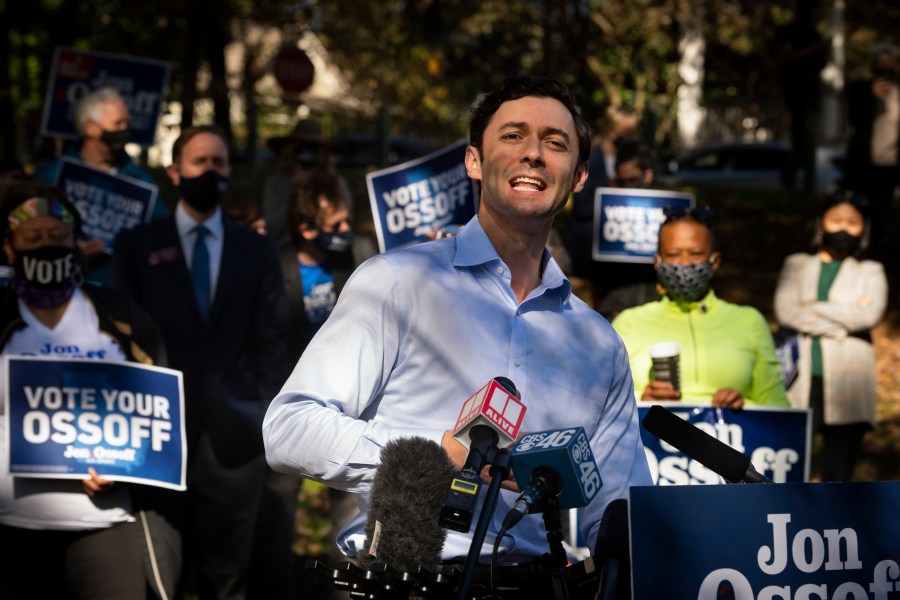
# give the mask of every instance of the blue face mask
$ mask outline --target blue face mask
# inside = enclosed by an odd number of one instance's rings
[[[701,263],[695,264],[670,264],[663,262],[658,263],[657,277],[659,282],[666,291],[667,296],[675,302],[695,302],[701,300],[709,293],[714,273],[713,265],[711,261]]]

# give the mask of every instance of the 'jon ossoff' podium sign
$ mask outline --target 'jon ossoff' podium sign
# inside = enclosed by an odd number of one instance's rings
[[[797,484],[750,484],[707,486],[635,487],[630,489],[629,514],[631,537],[633,598],[640,600],[664,598],[668,600],[831,600],[889,599],[898,597],[900,582],[900,520],[895,516],[900,502],[900,482],[873,482],[865,483]]]
[[[15,476],[74,479],[84,479],[92,466],[102,477],[112,480],[129,481],[180,490],[185,490],[185,460],[186,452],[183,413],[182,372],[130,363],[80,359],[58,360],[35,357],[9,357],[4,364],[7,397],[6,428],[8,435],[10,473]]]

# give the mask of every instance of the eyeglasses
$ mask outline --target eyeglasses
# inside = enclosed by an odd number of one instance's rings
[[[711,226],[714,218],[714,211],[711,207],[705,206],[701,206],[690,208],[679,206],[667,206],[663,208],[663,213],[665,217],[665,222],[667,223],[688,217],[705,224]]]

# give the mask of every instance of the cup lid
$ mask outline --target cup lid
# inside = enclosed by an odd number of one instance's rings
[[[660,342],[652,345],[649,349],[650,358],[665,358],[679,355],[681,351],[680,345],[675,342]]]

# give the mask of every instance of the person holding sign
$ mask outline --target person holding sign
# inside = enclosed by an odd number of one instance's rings
[[[875,358],[870,331],[883,317],[887,303],[888,286],[883,267],[879,262],[863,259],[869,241],[868,200],[852,193],[838,192],[825,203],[817,223],[813,252],[794,254],[786,258],[776,289],[774,304],[779,323],[800,333],[798,377],[787,392],[793,406],[813,409],[813,431],[823,433],[823,461],[822,480],[827,481],[851,481],[864,433],[875,424],[876,392]]]
[[[161,598],[172,597],[180,568],[180,539],[164,507],[168,492],[142,485],[115,483],[100,477],[92,467],[82,481],[9,476],[8,435],[0,418],[0,534],[4,551],[0,564],[0,580],[14,598],[143,598],[148,589]],[[5,257],[15,270],[11,286],[0,295],[0,345],[3,357],[19,355],[126,360],[156,365],[165,358],[161,334],[145,312],[119,291],[82,284],[75,240],[80,228],[79,213],[60,190],[30,181],[5,187],[0,208],[0,229]]]
[[[157,186],[156,181],[148,172],[134,163],[124,149],[129,140],[129,111],[121,95],[114,88],[101,88],[82,98],[75,107],[75,125],[80,137],[79,141],[66,144],[62,156],[80,161],[90,166],[110,173],[122,175]],[[98,239],[90,239],[80,243],[83,252],[90,261],[90,272],[86,274],[91,281],[103,284],[109,283],[109,257],[104,255],[105,241]],[[62,186],[62,182],[58,181],[63,161],[58,158],[39,164],[33,178],[48,184]],[[168,213],[164,203],[158,200],[153,207],[152,220],[164,218]]]
[[[712,290],[712,280],[721,263],[721,255],[715,248],[711,208],[703,207],[687,210],[668,207],[665,211],[666,219],[660,227],[658,252],[654,261],[660,288],[664,295],[660,300],[622,311],[612,323],[622,338],[629,353],[637,397],[643,400],[682,400],[738,410],[746,404],[777,406],[788,406],[772,336],[764,317],[752,307],[734,305],[718,298]],[[674,342],[679,348],[680,389],[668,381],[651,378],[652,348],[660,342]]]
[[[466,174],[480,186],[479,211],[457,235],[383,253],[366,261],[351,275],[331,316],[310,343],[266,415],[263,431],[268,461],[277,471],[307,477],[357,494],[362,510],[339,534],[340,550],[353,557],[363,549],[370,488],[384,447],[391,440],[422,436],[442,446],[459,469],[468,453],[450,432],[467,397],[500,374],[515,382],[527,407],[522,428],[531,431],[583,426],[604,481],[592,503],[581,511],[582,533],[592,548],[596,543],[602,513],[612,499],[625,498],[629,485],[651,485],[650,475],[640,437],[627,354],[608,322],[574,295],[571,284],[545,246],[555,217],[561,212],[570,194],[585,185],[591,130],[577,110],[572,92],[554,78],[525,75],[508,78],[474,108],[465,160]],[[499,543],[503,562],[540,563],[547,548],[546,533],[538,518],[527,517]],[[465,558],[472,542],[471,534],[449,531],[439,558],[456,563]],[[506,514],[516,500],[515,492],[502,490],[496,515]],[[534,577],[528,582],[539,595],[547,582]],[[493,519],[487,539],[499,534],[500,518]],[[491,552],[485,544],[483,559]]]

